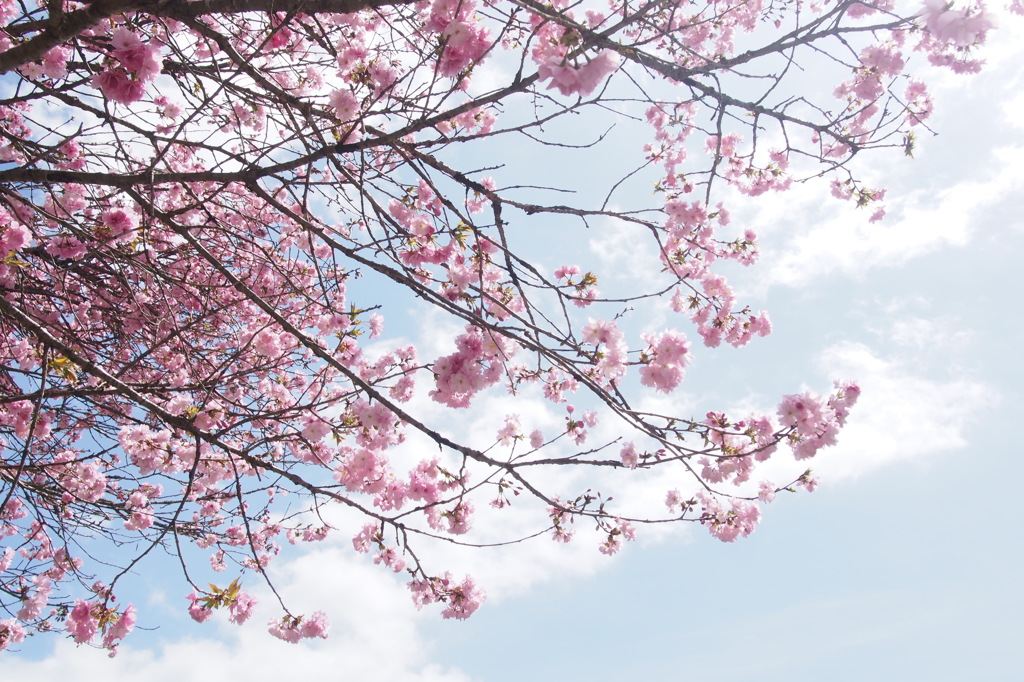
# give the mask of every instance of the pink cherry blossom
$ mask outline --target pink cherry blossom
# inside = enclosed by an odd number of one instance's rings
[[[620,453],[620,459],[623,465],[628,468],[635,469],[639,463],[639,454],[634,444],[630,441],[625,443],[622,447]]]
[[[160,52],[151,44],[143,43],[138,36],[122,27],[115,30],[110,41],[113,47],[111,55],[118,60],[127,71],[133,74],[140,80],[149,81],[155,78],[161,71],[161,64],[158,56]]]
[[[240,591],[234,599],[229,607],[230,613],[229,620],[240,625],[251,617],[254,608],[258,602],[256,599],[246,592]]]
[[[185,597],[191,602],[188,608],[188,612],[192,619],[198,623],[203,623],[213,615],[213,611],[199,603],[200,599],[197,594],[194,592]]]
[[[113,656],[113,651],[119,642],[132,632],[137,619],[136,610],[134,605],[129,604],[117,618],[112,625],[108,626],[104,635],[103,642],[104,647],[111,650]]]
[[[335,90],[329,97],[329,103],[339,121],[346,122],[352,120],[359,114],[359,104],[355,96],[348,90]]]
[[[91,641],[99,629],[98,617],[94,613],[99,607],[98,603],[82,600],[76,600],[75,605],[67,615],[66,628],[76,643],[80,644]]]
[[[939,41],[951,43],[959,47],[969,47],[980,41],[988,30],[994,27],[994,23],[984,10],[971,12],[963,9],[953,9],[951,5],[944,0],[926,0],[923,14],[928,29]]]
[[[583,66],[577,67],[563,63],[556,57],[538,66],[538,73],[542,81],[549,81],[548,89],[556,89],[564,96],[577,95],[585,97],[593,92],[611,73],[615,71],[619,63],[619,56],[612,50],[602,50],[597,56],[586,62]]]
[[[101,91],[105,98],[124,104],[131,104],[142,99],[146,91],[145,85],[142,81],[133,79],[128,73],[122,70],[104,71],[94,77],[92,82]]]
[[[329,630],[329,622],[325,613],[316,611],[308,616],[286,616],[278,620],[271,620],[268,625],[268,631],[274,636],[287,642],[296,643],[305,638],[327,638]]]
[[[24,641],[26,634],[25,630],[15,619],[8,619],[0,621],[0,652],[12,646],[18,644]]]

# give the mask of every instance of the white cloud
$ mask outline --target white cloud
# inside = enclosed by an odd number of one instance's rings
[[[831,198],[822,182],[812,181],[779,195],[766,195],[734,209],[734,222],[752,228],[763,236],[761,263],[743,285],[761,293],[774,284],[792,287],[819,286],[823,279],[838,274],[863,280],[875,268],[896,268],[918,257],[948,247],[964,247],[980,235],[1007,228],[1021,229],[1020,213],[1013,204],[1024,189],[1024,152],[1021,119],[1020,39],[1011,27],[992,31],[983,54],[989,62],[981,74],[969,79],[940,68],[924,69],[936,102],[935,127],[944,134],[933,139],[926,131],[918,131],[920,142],[916,160],[905,159],[897,152],[873,152],[850,167],[868,186],[888,188],[886,217],[881,223],[869,224],[870,210],[854,210],[848,203]]]
[[[919,352],[924,352],[938,348],[945,349],[960,349],[969,344],[974,336],[974,331],[966,328],[951,330],[947,321],[939,321],[916,317],[908,317],[893,324],[891,338],[896,344],[913,349]]]
[[[376,679],[400,682],[468,682],[469,678],[461,672],[429,661],[429,630],[437,627],[438,613],[417,613],[397,579],[360,557],[336,550],[314,551],[279,567],[277,588],[295,613],[326,610],[332,619],[330,639],[290,644],[273,639],[259,623],[276,615],[268,590],[260,590],[261,605],[254,621],[240,627],[225,624],[224,614],[216,614],[217,621],[194,627],[195,635],[167,642],[151,650],[134,649],[130,637],[112,661],[101,651],[59,640],[51,657],[34,663],[5,653],[4,680],[55,679],[73,670],[77,675],[114,682],[137,680],[143,670],[147,682],[179,682],[186,679],[232,679],[250,682],[275,682],[282,679]]]
[[[1021,163],[1019,149],[995,157],[998,165],[985,179],[964,181],[941,191],[921,190],[890,203],[891,214],[898,217],[882,224],[867,223],[865,214],[836,202],[834,215],[829,219],[820,211],[813,211],[811,197],[793,193],[787,210],[795,214],[813,216],[823,220],[804,230],[798,226],[784,244],[765,248],[760,284],[765,287],[775,284],[797,287],[807,286],[838,272],[850,277],[862,278],[873,268],[900,266],[912,259],[946,246],[965,246],[978,226],[979,208],[990,206],[1019,192],[1024,184],[1018,171]]]
[[[853,478],[895,461],[920,458],[932,454],[968,446],[968,427],[979,415],[982,409],[998,398],[993,389],[979,382],[963,378],[940,379],[917,373],[905,363],[881,357],[865,344],[847,341],[830,346],[819,355],[818,364],[826,375],[838,378],[856,378],[862,389],[862,398],[851,412],[849,422],[840,435],[840,444],[807,463],[817,472],[830,479]]]
[[[615,289],[620,291],[623,285],[633,289],[640,289],[647,291],[659,285],[663,285],[667,278],[661,274],[658,246],[647,228],[622,220],[607,218],[593,222],[587,243],[589,250],[597,256],[602,266],[602,273],[608,273],[604,276],[616,284]],[[616,207],[609,207],[611,211],[621,210]]]

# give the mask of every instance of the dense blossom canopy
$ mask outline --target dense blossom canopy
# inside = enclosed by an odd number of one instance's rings
[[[159,546],[181,558],[183,607],[200,623],[222,609],[239,625],[254,612],[247,580],[269,580],[283,544],[321,541],[336,527],[334,509],[361,518],[351,544],[406,578],[416,605],[441,603],[443,617],[468,618],[484,598],[474,581],[434,567],[417,549],[437,537],[471,545],[479,507],[541,509],[539,533],[567,543],[579,527],[596,527],[599,551],[614,554],[642,523],[689,520],[725,542],[750,534],[777,492],[817,485],[809,469],[790,480],[769,481],[757,471],[769,458],[807,459],[834,442],[860,392],[855,382],[839,382],[824,396],[796,389],[767,414],[661,414],[637,406],[678,390],[699,347],[742,346],[771,332],[769,316],[737,301],[722,264],[754,265],[759,255],[755,232],[730,220],[729,202],[787,190],[793,183],[824,176],[833,194],[880,220],[885,189],[866,186],[855,173],[854,157],[885,146],[910,151],[933,108],[928,89],[907,70],[918,63],[971,72],[991,20],[980,4],[775,0],[553,0],[57,0],[39,3],[0,2],[0,329],[0,609],[0,650],[19,643],[29,631],[63,630],[76,641],[115,649],[143,614],[114,589]],[[557,138],[568,122],[592,136],[582,146],[602,150],[598,120],[643,126],[636,167],[616,168],[617,153],[605,153],[618,178],[601,197],[555,194],[494,150],[526,147],[540,164],[582,144]],[[606,275],[577,266],[580,249],[555,236],[540,244],[524,225],[544,221],[600,221],[643,234],[652,246],[646,292],[605,290]],[[636,515],[612,501],[609,490],[552,488],[544,472],[561,467],[636,476],[654,469],[671,471],[678,484],[651,491],[663,503],[661,516]],[[486,393],[546,401],[564,417],[564,427],[544,430],[517,414],[495,415],[485,448],[453,426]],[[381,336],[387,319],[409,302],[457,330],[441,354]],[[269,631],[287,642],[328,635],[326,613],[292,614],[283,603]],[[631,304],[654,300],[671,324],[654,330],[630,318]],[[644,187],[644,206],[618,192],[635,181]],[[187,563],[186,544],[208,555],[209,567]],[[237,574],[228,584],[208,584],[208,571]]]

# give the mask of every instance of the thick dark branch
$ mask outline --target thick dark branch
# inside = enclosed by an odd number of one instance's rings
[[[98,0],[84,8],[61,16],[9,26],[6,30],[11,36],[26,35],[37,32],[32,38],[0,54],[0,75],[25,64],[38,60],[49,50],[75,37],[106,19],[129,12],[145,13],[155,17],[163,17],[185,20],[213,14],[231,14],[245,12],[301,12],[305,14],[330,13],[343,14],[384,7],[411,4],[417,0],[205,0],[194,2],[177,2],[173,0]]]
[[[286,162],[265,167],[254,166],[236,171],[158,172],[148,173],[87,172],[28,168],[16,168],[0,171],[0,183],[74,183],[116,187],[126,189],[131,187],[152,185],[157,186],[170,183],[211,182],[245,182],[260,179],[279,173],[290,171],[327,157],[334,152],[334,147],[329,147],[314,153]]]
[[[325,13],[334,13],[345,14],[370,9],[411,4],[421,0],[202,0],[191,2],[175,2],[171,0],[159,0],[155,2],[144,2],[141,9],[155,16],[171,16],[177,18],[194,18],[205,15],[216,14],[230,14],[246,12],[279,12],[286,13],[297,12],[309,15]]]
[[[6,29],[9,34],[16,35],[20,33],[19,29],[27,33],[40,29],[36,36],[0,54],[0,73],[5,73],[24,64],[36,61],[52,48],[63,43],[112,16],[135,10],[143,3],[138,0],[98,0],[84,8],[64,15],[60,22],[52,22],[50,18],[24,26],[14,25]]]

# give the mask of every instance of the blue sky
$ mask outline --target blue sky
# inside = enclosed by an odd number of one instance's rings
[[[762,238],[763,262],[734,280],[748,301],[771,312],[776,332],[740,351],[703,352],[673,400],[686,409],[766,404],[805,385],[823,390],[833,378],[858,378],[865,392],[838,446],[811,462],[823,483],[815,494],[779,495],[751,538],[724,545],[697,528],[645,533],[615,558],[602,556],[587,536],[564,548],[546,539],[491,552],[453,553],[491,594],[485,606],[467,622],[442,621],[435,609],[417,613],[401,583],[353,552],[343,533],[331,543],[277,564],[278,587],[298,612],[321,609],[332,615],[331,639],[291,646],[271,639],[258,621],[240,629],[220,619],[194,627],[184,614],[183,590],[158,571],[139,578],[150,597],[141,606],[161,630],[133,634],[116,659],[56,637],[3,656],[4,680],[26,680],[73,671],[113,682],[144,677],[151,682],[227,674],[253,682],[312,674],[323,680],[465,681],[670,679],[739,680],[1018,680],[1024,678],[1021,534],[1015,516],[1023,467],[1018,429],[1024,424],[1022,329],[1017,298],[1024,289],[1019,258],[1024,249],[1024,71],[1024,50],[1013,42],[1021,24],[1008,19],[990,38],[990,67],[977,78],[940,77],[933,126],[941,135],[921,140],[914,162],[891,156],[871,170],[872,179],[890,188],[889,218],[877,225],[829,198],[821,184],[734,208],[734,220],[753,222]],[[581,241],[579,257],[614,264],[625,257],[613,231],[597,227]],[[464,426],[469,431],[513,404],[499,396],[486,398]],[[425,327],[403,330],[443,347],[445,331]],[[639,484],[623,496],[643,496]]]

